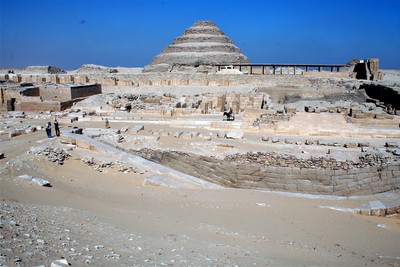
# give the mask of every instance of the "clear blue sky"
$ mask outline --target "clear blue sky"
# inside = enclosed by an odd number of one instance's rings
[[[23,67],[31,65],[54,65],[66,70],[78,69],[82,64],[95,64],[108,66],[141,67],[146,65],[170,43],[198,20],[212,20],[250,59],[251,63],[345,63],[352,58],[380,58],[380,66],[387,69],[391,68],[400,69],[400,0],[223,0],[53,0],[0,0],[0,67]]]

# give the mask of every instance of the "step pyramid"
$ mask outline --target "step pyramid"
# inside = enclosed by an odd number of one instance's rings
[[[185,31],[183,35],[178,37],[158,55],[154,57],[150,65],[144,67],[144,72],[159,72],[182,71],[191,71],[204,68],[204,66],[211,66],[219,64],[249,63],[249,59],[242,52],[233,42],[232,40],[225,35],[223,31],[218,28],[212,21],[199,21]]]

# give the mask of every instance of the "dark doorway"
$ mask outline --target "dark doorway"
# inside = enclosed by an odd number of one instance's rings
[[[9,99],[11,100],[7,100],[7,111],[15,111],[15,105],[16,99],[14,98]]]

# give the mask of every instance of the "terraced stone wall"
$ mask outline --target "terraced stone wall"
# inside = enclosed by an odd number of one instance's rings
[[[358,162],[343,162],[328,158],[314,158],[303,160],[292,157],[258,153],[241,154],[220,159],[173,151],[155,151],[147,149],[133,152],[146,158],[199,178],[228,187],[241,188],[263,189],[317,194],[336,195],[344,196],[373,194],[393,190],[400,188],[400,164],[396,162],[390,162],[372,155]]]

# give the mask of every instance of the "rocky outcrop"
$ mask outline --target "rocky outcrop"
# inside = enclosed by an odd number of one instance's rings
[[[199,21],[185,31],[183,35],[175,39],[172,44],[165,48],[163,52],[158,55],[153,59],[152,63],[144,68],[143,72],[153,72],[184,71],[182,72],[204,69],[204,66],[219,64],[247,63],[250,61],[233,42],[230,38],[229,38],[211,21]]]

